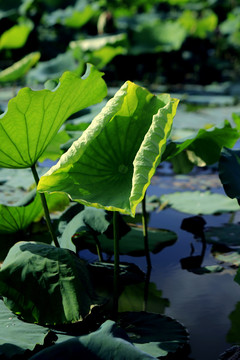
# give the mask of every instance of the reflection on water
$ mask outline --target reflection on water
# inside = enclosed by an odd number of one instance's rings
[[[211,360],[218,359],[219,355],[236,342],[240,342],[240,336],[238,331],[240,324],[240,286],[233,280],[236,271],[230,267],[225,267],[224,271],[217,273],[212,273],[200,275],[182,268],[183,259],[191,257],[191,260],[198,261],[198,266],[204,267],[218,264],[211,254],[211,245],[202,243],[201,241],[194,239],[193,235],[180,229],[183,218],[188,214],[181,213],[168,208],[161,212],[156,211],[152,212],[149,220],[149,226],[170,229],[178,234],[178,240],[174,245],[167,247],[157,254],[151,254],[152,268],[150,282],[156,284],[157,289],[161,289],[163,297],[168,299],[170,306],[165,308],[165,314],[170,316],[181,322],[188,330],[190,334],[190,341],[191,351],[190,358],[196,360]],[[229,213],[216,216],[203,216],[208,226],[218,226],[222,225],[230,220],[231,216]],[[146,261],[144,257],[139,258],[134,258],[134,262],[142,269],[146,271]],[[149,188],[148,195],[156,194],[159,195],[163,191],[156,185]],[[129,257],[123,256],[122,260],[131,262],[133,259]],[[169,192],[174,191],[169,187]]]

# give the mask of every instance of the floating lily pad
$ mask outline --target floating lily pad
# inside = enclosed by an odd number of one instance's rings
[[[240,228],[239,224],[233,224],[227,223],[220,227],[209,227],[205,233],[206,239],[208,243],[215,244],[220,244],[228,246],[240,246]]]
[[[225,269],[221,266],[217,265],[208,265],[210,266],[198,267],[200,268],[191,269],[191,273],[192,272],[199,275],[214,273],[218,273],[223,271]]]
[[[174,192],[176,193],[162,195],[160,199],[163,202],[168,202],[168,205],[178,211],[191,214],[202,215],[218,214],[224,212],[231,212],[239,210],[239,206],[236,199],[230,199],[223,195],[206,191],[207,192],[194,191],[192,192],[189,191],[185,192]]]
[[[239,266],[240,264],[240,250],[236,250],[234,251],[229,251],[225,253],[221,252],[215,251],[212,253],[215,258],[219,261],[221,262],[228,263],[231,265],[235,266]]]
[[[144,240],[142,231],[142,227],[132,227],[131,231],[121,238],[119,244],[119,248],[120,254],[135,256],[144,256],[145,254]],[[163,249],[164,247],[169,246],[175,243],[177,239],[177,234],[169,230],[161,229],[149,229],[148,234],[149,250],[153,253],[157,253]],[[102,251],[108,254],[113,254],[114,250],[114,245],[113,240],[108,238],[103,234],[98,236],[101,246]],[[95,253],[96,249],[95,242],[91,239],[85,239],[83,238],[79,244],[79,248],[87,248]]]
[[[38,345],[43,345],[47,338],[49,333],[49,329],[42,327],[38,325],[32,324],[19,320],[17,316],[12,313],[4,304],[2,300],[0,300],[0,321],[1,325],[0,330],[0,355],[1,359],[11,359],[18,355],[23,355],[26,350],[32,350]]]
[[[167,355],[169,353],[173,353],[182,348],[188,343],[189,339],[188,333],[185,327],[177,321],[167,316],[143,312],[127,312],[125,313],[121,313],[120,318],[120,324],[123,329],[125,329],[130,339],[137,348],[155,357],[160,358]]]

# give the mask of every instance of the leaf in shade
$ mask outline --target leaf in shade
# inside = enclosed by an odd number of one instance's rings
[[[125,287],[119,298],[119,303],[118,310],[119,312],[134,311],[140,311],[144,308],[146,284],[144,283],[137,284],[131,284]],[[147,311],[160,314],[163,314],[165,310],[170,304],[168,299],[162,297],[162,291],[157,290],[155,283],[149,283],[147,289]]]
[[[188,344],[189,336],[185,327],[177,321],[167,316],[152,313],[142,312],[128,312],[120,314],[120,326],[126,331],[134,345],[141,350],[146,352],[155,357],[159,358],[167,355],[170,353],[174,353]]]
[[[135,256],[144,256],[145,254],[144,240],[142,231],[142,227],[133,227],[126,235],[122,237],[119,243],[119,248],[120,254]],[[158,253],[167,246],[169,246],[175,243],[177,239],[177,234],[169,230],[161,229],[152,229],[150,228],[148,232],[149,251],[153,253]],[[98,236],[101,246],[102,251],[108,254],[113,254],[114,250],[114,245],[113,240],[109,238],[104,234]],[[94,240],[88,237],[86,238],[82,237],[82,238],[78,243],[78,250],[88,249],[94,253],[96,252],[96,244]]]
[[[20,78],[26,74],[30,68],[32,68],[38,61],[41,55],[39,52],[35,52],[29,54],[20,60],[16,62],[11,66],[5,69],[0,72],[0,82],[5,82],[14,81]]]
[[[44,192],[66,192],[74,200],[86,205],[113,211],[119,211],[134,216],[137,204],[143,199],[145,192],[160,161],[170,132],[178,101],[167,94],[155,96],[143,88],[127,81],[103,109],[81,136],[60,159],[58,163],[47,172],[40,180],[37,191]]]
[[[234,310],[230,313],[229,318],[231,322],[231,327],[227,334],[226,340],[228,341],[226,342],[233,344],[233,343],[238,344],[240,343],[240,335],[239,331],[240,323],[240,302],[237,302],[237,303]]]
[[[43,345],[46,341],[49,335],[49,329],[40,326],[35,324],[32,324],[19,320],[17,316],[12,313],[4,304],[2,300],[0,300],[0,321],[1,325],[0,330],[0,355],[1,359],[12,359],[20,355],[24,355],[26,350],[34,350],[36,346]]]
[[[219,176],[222,183],[225,191],[227,195],[231,198],[235,198],[240,199],[240,186],[239,182],[240,178],[240,150],[233,150],[226,148],[222,151],[221,156],[219,162]]]
[[[239,210],[239,206],[236,200],[230,199],[223,195],[216,193],[212,193],[208,191],[204,192],[196,191],[188,191],[184,192],[174,192],[176,193],[162,195],[160,199],[163,203],[166,202],[173,208],[178,211],[191,214],[202,215],[218,214],[224,212],[231,212]]]
[[[1,267],[0,274],[0,293],[5,299],[5,303],[15,314],[20,315],[25,321],[38,323],[43,325],[52,324],[59,324],[76,322],[82,319],[90,312],[90,308],[93,303],[94,294],[88,273],[85,263],[81,260],[73,253],[66,249],[57,248],[47,244],[28,242],[17,242],[10,250]]]
[[[30,358],[30,360],[50,360],[54,359],[63,360],[85,359],[92,360],[120,360],[124,359],[133,360],[145,360],[156,359],[150,355],[140,350],[131,343],[125,331],[118,326],[117,324],[110,320],[106,320],[97,331],[80,337],[74,336],[70,338],[66,336],[67,340],[64,341],[64,335],[61,336],[61,342],[42,351]]]
[[[98,209],[89,207],[80,212],[72,218],[66,226],[59,241],[61,246],[70,250],[75,251],[76,249],[74,244],[71,240],[74,234],[78,232],[80,237],[81,232],[83,232],[83,238],[87,237],[87,233],[89,233],[90,237],[95,244],[94,238],[91,235],[91,229],[97,233],[101,233],[107,230],[108,226],[109,226],[110,222],[107,218],[107,213],[102,209]]]
[[[102,73],[89,64],[86,74],[81,78],[72,73],[68,72],[64,73],[60,79],[59,85],[52,91],[46,89],[38,91],[34,91],[28,88],[21,89],[16,97],[9,101],[8,108],[0,117],[0,136],[1,140],[0,149],[0,166],[11,168],[25,168],[33,166],[45,150],[65,120],[72,114],[84,108],[101,101],[106,94],[106,85],[102,78]]]

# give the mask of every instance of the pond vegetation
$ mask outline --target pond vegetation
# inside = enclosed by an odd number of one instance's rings
[[[0,318],[0,353],[2,359],[72,359],[78,357],[89,359],[211,359],[215,356],[226,360],[239,353],[239,303],[229,316],[231,325],[222,353],[206,349],[206,354],[191,352],[193,334],[185,322],[185,315],[167,314],[171,302],[159,288],[168,288],[172,277],[163,276],[165,266],[175,279],[170,289],[179,289],[177,275],[170,265],[181,246],[184,256],[177,259],[178,271],[185,271],[193,283],[197,277],[209,277],[215,281],[217,276],[231,275],[224,283],[227,291],[240,283],[239,257],[240,151],[236,148],[240,137],[239,93],[231,85],[239,74],[239,21],[240,9],[235,2],[211,0],[193,1],[157,0],[113,1],[69,1],[67,8],[62,0],[13,0],[1,4],[0,13],[1,34],[0,39],[1,63],[0,122],[0,261]],[[222,107],[235,110],[230,119],[222,118]],[[180,242],[181,232],[190,240],[188,244]],[[188,302],[189,292],[185,289],[183,301]],[[216,118],[208,114],[209,109],[218,112]],[[186,319],[191,328],[191,314]],[[216,99],[224,102],[216,107]],[[178,112],[185,119],[179,121]],[[232,343],[237,346],[228,350]]]

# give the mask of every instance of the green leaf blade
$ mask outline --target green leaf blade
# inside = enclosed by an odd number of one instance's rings
[[[120,211],[134,216],[137,205],[142,199],[159,162],[166,145],[166,140],[170,132],[178,101],[175,99],[171,99],[169,95],[155,96],[146,90],[130,82],[126,82],[108,103],[81,136],[61,158],[58,164],[40,179],[38,188],[39,192],[66,191],[71,198],[85,205],[101,208],[112,211]]]
[[[239,182],[240,178],[240,150],[233,150],[225,148],[222,152],[221,155],[219,163],[219,176],[222,183],[225,191],[227,195],[231,198],[235,198],[240,199],[240,186]]]
[[[102,73],[89,64],[86,74],[81,78],[74,74],[69,72],[64,73],[60,79],[60,84],[52,91],[46,89],[38,91],[34,91],[28,88],[23,88],[14,99],[10,100],[7,111],[0,117],[0,136],[2,140],[0,147],[0,166],[12,168],[26,168],[34,165],[54,137],[65,120],[72,114],[95,103],[100,102],[106,94],[106,85],[102,78]],[[94,89],[92,88],[94,83]]]
[[[0,272],[0,294],[6,298],[5,303],[14,313],[19,315],[27,321],[42,324],[58,324],[75,322],[80,320],[89,313],[94,294],[85,264],[73,253],[68,250],[59,248],[41,243],[27,242],[17,242],[10,250],[2,265]]]

